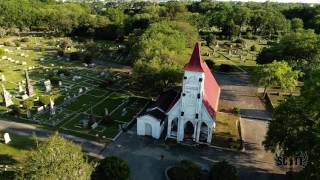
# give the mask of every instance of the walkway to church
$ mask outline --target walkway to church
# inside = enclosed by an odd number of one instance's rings
[[[234,164],[239,168],[241,179],[250,180],[260,179],[265,180],[283,178],[278,174],[283,174],[274,164],[273,156],[270,152],[266,152],[261,144],[264,139],[268,123],[265,119],[269,119],[271,116],[265,109],[263,104],[256,95],[256,88],[250,85],[249,77],[245,74],[232,75],[214,74],[222,90],[221,99],[241,108],[241,117],[242,135],[245,142],[244,147],[244,151],[240,152],[209,148],[201,149],[193,147],[188,147],[180,145],[166,145],[156,140],[146,137],[141,137],[136,135],[136,126],[126,133],[123,133],[117,141],[109,145],[102,154],[105,156],[114,155],[122,158],[128,161],[132,172],[132,180],[139,180],[143,179],[154,180],[160,180],[165,179],[164,175],[164,171],[168,166],[173,165],[178,161],[184,159],[189,159],[199,163],[202,167],[207,168],[212,163],[224,159],[228,160]],[[255,117],[253,118],[243,118],[245,117]],[[164,159],[160,159],[163,154]]]

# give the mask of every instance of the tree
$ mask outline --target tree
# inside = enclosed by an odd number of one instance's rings
[[[44,95],[40,97],[40,102],[44,105],[48,105],[50,103],[50,99],[51,97],[47,95]]]
[[[320,90],[320,71],[315,71],[309,74],[311,75],[306,80],[302,89],[300,97],[289,97],[276,108],[273,115],[273,120],[270,122],[265,141],[263,143],[265,149],[274,152],[279,150],[283,151],[285,156],[291,156],[298,155],[301,153],[307,153],[308,157],[308,165],[299,173],[299,177],[297,179],[313,180],[320,179],[320,158],[319,160],[320,152],[320,133],[319,129],[320,117],[319,109],[320,105],[320,98],[319,94]]]
[[[210,179],[215,180],[237,180],[241,179],[239,177],[238,169],[237,171],[236,167],[228,163],[228,162],[224,160],[219,162],[218,162],[211,166],[213,167],[210,168],[209,177]]]
[[[59,179],[82,180],[89,180],[92,170],[91,164],[90,166],[84,158],[84,155],[82,151],[80,146],[73,143],[63,138],[56,133],[54,135],[50,136],[47,140],[43,142],[35,149],[30,151],[27,155],[26,161],[22,165],[22,170],[17,174],[17,179],[30,179],[34,180]]]
[[[320,47],[319,39],[318,35],[311,30],[300,30],[300,31],[289,33],[282,38],[279,43],[272,44],[270,48],[263,48],[259,55],[257,57],[257,63],[262,64],[270,63],[275,59],[287,61],[291,66],[299,69],[306,68],[312,64],[313,62],[318,60],[319,53]]]
[[[304,26],[303,21],[302,19],[298,18],[293,18],[291,21],[291,28],[293,31],[297,31],[301,29],[303,29]]]
[[[263,96],[264,98],[267,92],[267,88],[271,86],[280,86],[281,90],[292,91],[296,86],[298,77],[302,74],[298,71],[292,70],[292,69],[288,64],[287,62],[281,61],[272,61],[274,62],[270,64],[262,65],[258,66],[254,73],[253,77],[253,81],[255,84],[264,86],[264,91]]]
[[[175,86],[173,85],[180,80],[182,75],[181,67],[173,63],[162,62],[158,60],[155,59],[150,62],[141,61],[141,60],[137,61],[134,65],[133,70],[133,80],[146,90],[150,90],[149,91],[154,93],[158,93],[166,89],[171,86]]]
[[[128,180],[130,175],[130,170],[128,165],[127,162],[114,156],[109,156],[111,157],[106,157],[106,158],[102,160],[96,168],[92,175],[92,180],[98,180],[102,179],[113,180]]]

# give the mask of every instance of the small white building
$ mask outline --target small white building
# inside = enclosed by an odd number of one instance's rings
[[[175,91],[174,90],[170,90],[161,94],[156,101],[150,104],[147,108],[145,112],[137,118],[137,134],[140,135],[147,136],[151,136],[154,138],[159,139],[165,127],[167,121],[166,114],[167,110],[171,107],[173,99],[177,99],[179,94]]]
[[[200,143],[211,143],[212,139],[212,135],[215,127],[216,114],[218,110],[218,104],[220,96],[220,88],[215,79],[211,71],[201,57],[199,44],[197,42],[189,62],[185,65],[184,70],[185,70],[183,80],[181,93],[161,99],[163,95],[157,100],[157,106],[153,106],[148,109],[145,114],[137,118],[137,129],[138,135],[150,135],[158,139],[160,136],[166,124],[167,131],[166,138],[176,139],[178,141],[176,142],[189,141]],[[160,104],[167,104],[166,108],[160,108]],[[170,90],[168,94],[175,91]]]

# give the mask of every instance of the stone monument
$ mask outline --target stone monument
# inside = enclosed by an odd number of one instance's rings
[[[4,85],[2,85],[2,95],[1,93],[3,101],[3,102],[6,107],[8,107],[14,104],[11,98],[12,98],[11,94],[5,89]]]
[[[31,85],[29,77],[28,72],[29,71],[25,70],[25,74],[26,86],[26,94],[31,97],[32,95],[33,97],[34,93],[32,85]]]
[[[11,137],[10,139],[9,133],[4,133],[4,138],[5,144],[9,144],[7,143],[11,142]]]

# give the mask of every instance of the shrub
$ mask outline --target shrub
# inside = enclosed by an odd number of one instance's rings
[[[40,101],[42,104],[43,105],[48,105],[50,102],[50,96],[46,95],[40,97]]]
[[[25,37],[20,40],[22,42],[29,42],[30,41],[29,38]]]
[[[257,49],[258,48],[254,45],[253,44],[250,48],[251,51],[256,51]]]
[[[237,171],[236,167],[228,163],[228,162],[224,160],[219,162],[218,162],[213,165],[210,169],[209,176],[211,180],[237,180],[241,179],[239,177],[238,169]]]
[[[81,53],[79,52],[74,52],[70,53],[70,60],[74,61],[79,60],[81,60],[82,56],[81,58]]]
[[[220,71],[223,72],[230,72],[232,70],[232,66],[227,64],[221,64],[220,67]]]
[[[21,108],[17,105],[13,104],[15,105],[11,105],[9,108],[12,110],[11,113],[13,115],[18,115],[18,117],[21,113]]]
[[[6,41],[5,43],[4,41],[4,46],[11,46],[13,44],[10,42]]]
[[[130,169],[127,162],[119,158],[114,156],[104,158],[95,169],[91,176],[91,179],[94,180],[106,179],[111,180],[128,180],[130,175]]]
[[[60,80],[61,82],[61,78],[57,76],[53,76],[49,77],[50,82],[51,80],[52,85],[53,85],[57,86],[59,83]]]
[[[234,42],[237,43],[241,43],[241,44],[245,42],[245,40],[241,38],[236,39]]]
[[[173,177],[169,177],[172,179],[194,180],[198,180],[201,174],[201,170],[199,166],[193,162],[189,160],[183,160],[178,163],[176,169],[175,167],[175,171],[172,174]]]
[[[233,110],[234,113],[236,114],[240,114],[240,108],[238,107],[234,107]]]
[[[57,73],[58,75],[63,74],[66,76],[70,76],[71,74],[70,70],[66,69],[59,69]]]
[[[21,43],[19,42],[15,42],[15,46],[18,47],[20,47]]]
[[[65,53],[63,49],[59,49],[57,52],[58,56],[62,56],[60,57],[64,56]]]

